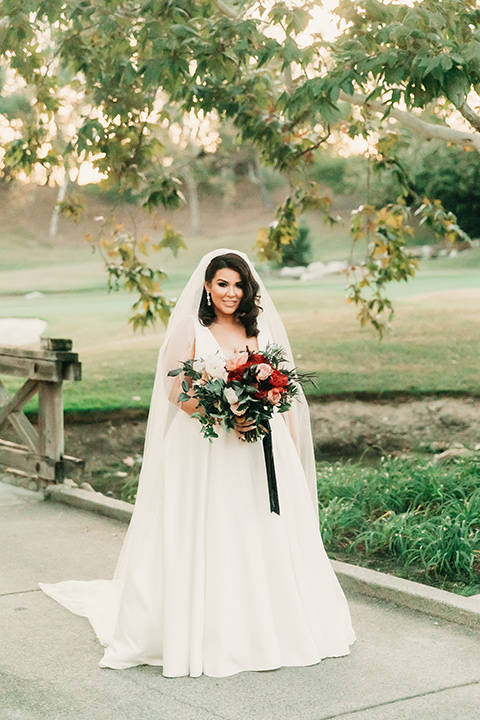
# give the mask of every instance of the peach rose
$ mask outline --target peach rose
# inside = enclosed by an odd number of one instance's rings
[[[226,360],[225,364],[225,368],[228,372],[232,372],[242,367],[247,363],[248,359],[248,353],[244,352],[237,352]]]
[[[239,408],[239,403],[235,403],[229,406],[233,414],[238,417],[242,417],[246,412],[247,408],[245,408],[241,410],[237,409]]]
[[[277,388],[271,388],[273,389],[269,390],[266,396],[268,401],[272,404],[275,405],[279,404],[281,399],[282,391]]]
[[[257,380],[259,381],[263,381],[267,379],[271,374],[272,370],[271,366],[266,363],[260,363],[257,367],[256,372]]]

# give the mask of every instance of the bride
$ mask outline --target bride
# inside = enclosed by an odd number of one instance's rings
[[[354,638],[347,603],[324,550],[319,530],[313,445],[306,402],[302,393],[286,414],[273,414],[271,429],[281,515],[271,513],[262,444],[240,442],[250,427],[239,421],[234,433],[218,430],[219,437],[210,442],[202,437],[198,420],[190,417],[197,409],[195,398],[178,404],[179,380],[166,374],[189,358],[205,358],[215,353],[224,358],[244,349],[263,349],[269,341],[284,347],[290,364],[294,364],[283,323],[257,273],[242,252],[218,250],[205,255],[191,277],[172,314],[159,358],[147,430],[144,459],[133,516],[124,542],[113,580],[67,581],[52,585],[40,584],[41,589],[71,611],[88,617],[105,651],[99,666],[120,669],[143,664],[161,666],[165,676],[228,676],[242,671],[311,665],[324,658],[346,655]]]

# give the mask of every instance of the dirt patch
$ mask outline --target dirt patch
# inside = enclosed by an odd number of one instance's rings
[[[379,453],[410,452],[414,450],[440,450],[457,443],[473,446],[480,442],[480,398],[429,397],[421,399],[409,398],[371,402],[356,400],[348,401],[342,400],[311,403],[312,427],[317,455],[320,460],[322,454],[333,454],[356,456],[367,450],[374,450]]]
[[[429,452],[442,450],[457,443],[473,448],[480,443],[480,399],[474,398],[429,397],[421,399],[406,398],[380,401],[342,400],[315,401],[311,403],[311,418],[317,458],[338,459],[359,458],[364,454],[375,455],[423,450]],[[88,469],[92,476],[91,483],[96,489],[116,495],[127,480],[137,475],[141,464],[146,424],[146,418],[129,419],[121,416],[113,416],[97,422],[66,422],[66,448],[68,453],[86,460]]]

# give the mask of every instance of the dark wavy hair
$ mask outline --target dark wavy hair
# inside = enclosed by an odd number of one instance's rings
[[[211,283],[216,274],[219,270],[228,268],[237,272],[241,278],[243,295],[238,308],[235,314],[238,321],[244,326],[247,337],[256,337],[259,332],[257,324],[257,318],[261,308],[259,304],[259,286],[254,277],[247,262],[240,256],[235,253],[226,253],[212,259],[207,267],[205,274],[205,281]],[[200,322],[205,326],[210,326],[216,319],[215,309],[213,303],[208,306],[206,292],[204,287],[199,307],[198,314]]]

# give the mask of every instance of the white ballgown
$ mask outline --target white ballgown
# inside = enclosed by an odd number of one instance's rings
[[[219,432],[219,437],[210,442],[202,437],[198,421],[169,403],[168,420],[149,420],[144,468],[135,509],[113,580],[75,581],[39,585],[46,593],[73,612],[88,617],[106,652],[99,666],[120,669],[143,664],[161,666],[164,676],[228,676],[239,672],[316,664],[323,658],[347,655],[354,638],[347,602],[324,550],[318,527],[318,516],[303,466],[284,416],[276,414],[271,421],[274,457],[281,515],[271,513],[262,443],[241,443],[235,433]],[[192,318],[192,336],[195,340],[195,356],[204,358],[221,351],[211,331]],[[264,329],[259,336],[260,348],[270,339]],[[164,425],[165,431],[161,441],[155,436]],[[161,443],[161,452],[156,452],[155,443]]]

